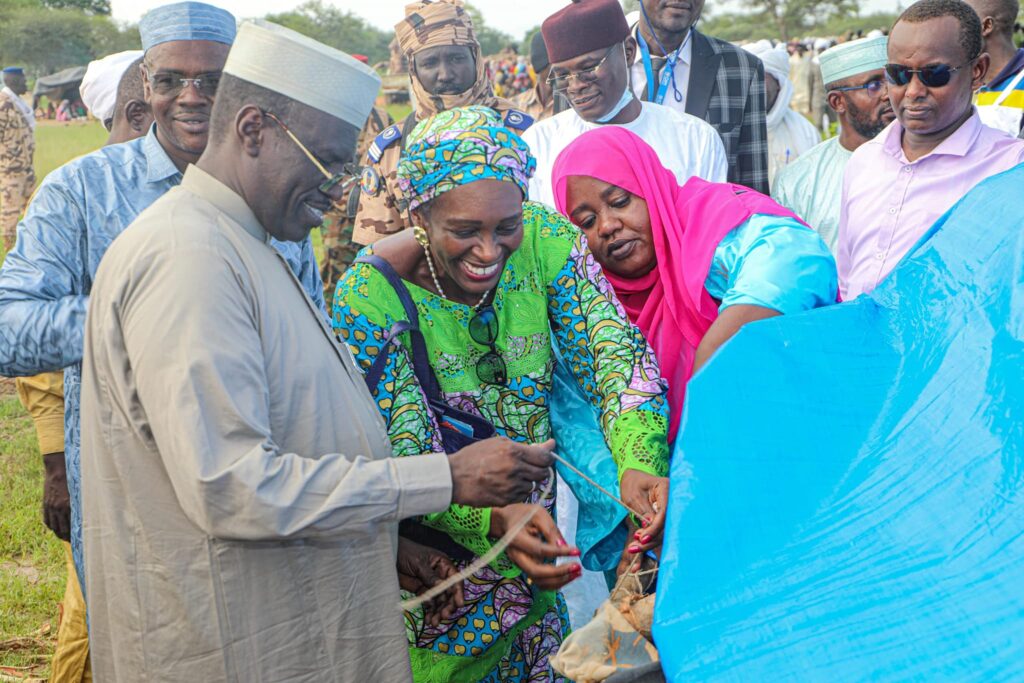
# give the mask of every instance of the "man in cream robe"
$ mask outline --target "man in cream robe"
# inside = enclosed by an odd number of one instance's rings
[[[469,479],[454,455],[433,454],[393,459],[384,425],[354,363],[270,241],[269,224],[278,238],[299,239],[317,222],[316,208],[296,204],[306,221],[270,221],[266,212],[322,190],[324,167],[341,168],[372,105],[380,81],[369,69],[343,54],[278,26],[244,23],[225,66],[211,123],[213,145],[180,183],[149,208],[112,244],[98,271],[87,321],[83,387],[83,484],[85,549],[95,678],[99,681],[381,681],[407,681],[410,673],[396,571],[396,522],[402,518],[445,509]],[[268,113],[267,100],[293,122],[296,137],[351,140],[317,145],[330,151],[322,164],[298,141],[293,149],[282,124]],[[261,99],[234,112],[232,101],[266,73]],[[347,123],[307,131],[294,122],[325,119]],[[260,183],[276,183],[280,194],[260,203]],[[203,168],[225,169],[223,158],[247,167],[214,175]],[[267,166],[276,164],[281,177],[268,179]],[[531,488],[524,478],[519,497]]]

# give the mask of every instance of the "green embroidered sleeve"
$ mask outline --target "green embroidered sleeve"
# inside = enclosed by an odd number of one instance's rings
[[[408,334],[402,335],[400,344],[393,344],[385,351],[386,335],[396,321],[406,317],[397,296],[383,277],[367,264],[355,264],[339,282],[334,300],[332,320],[335,333],[348,345],[360,369],[366,373],[380,352],[389,355],[381,380],[371,392],[386,425],[395,456],[404,457],[444,451],[437,424],[427,406],[426,397],[415,375],[408,348]],[[480,556],[491,548],[492,542],[489,536],[492,511],[453,504],[445,511],[424,516],[419,520],[426,525],[444,532],[461,545]],[[518,576],[519,570],[503,554],[491,564],[494,569],[507,576]]]
[[[545,277],[548,283],[549,315],[556,344],[592,405],[599,411],[603,432],[617,465],[620,478],[626,469],[635,469],[658,476],[667,476],[669,451],[667,441],[668,424],[667,385],[661,377],[655,359],[642,333],[630,322],[590,251],[582,234],[565,219],[538,205],[529,205],[532,212],[547,214],[533,217],[545,223],[537,235],[543,246]],[[563,243],[563,248],[552,248]]]

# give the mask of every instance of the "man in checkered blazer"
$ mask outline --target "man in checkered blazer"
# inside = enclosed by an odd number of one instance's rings
[[[758,58],[727,42],[702,34],[694,26],[703,8],[704,0],[641,0],[641,12],[629,15],[633,35],[639,46],[631,71],[633,88],[636,95],[646,101],[655,101],[705,120],[715,128],[723,140],[728,160],[728,180],[768,194],[769,190],[768,176],[765,84],[763,65]]]

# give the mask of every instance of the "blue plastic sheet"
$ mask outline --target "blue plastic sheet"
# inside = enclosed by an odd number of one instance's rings
[[[671,500],[654,631],[668,680],[783,681],[1024,680],[1024,310],[1024,165],[981,184],[941,219],[917,248],[872,295],[826,309],[756,323],[741,331],[691,382],[672,472],[673,486],[693,494]]]

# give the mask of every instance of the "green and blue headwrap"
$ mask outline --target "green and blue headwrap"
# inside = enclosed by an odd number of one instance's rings
[[[527,184],[536,167],[536,161],[525,142],[514,132],[504,126],[498,114],[488,107],[471,106],[441,112],[419,123],[409,136],[397,170],[398,183],[411,211],[448,191],[478,180],[490,178],[513,183],[527,196]]]

